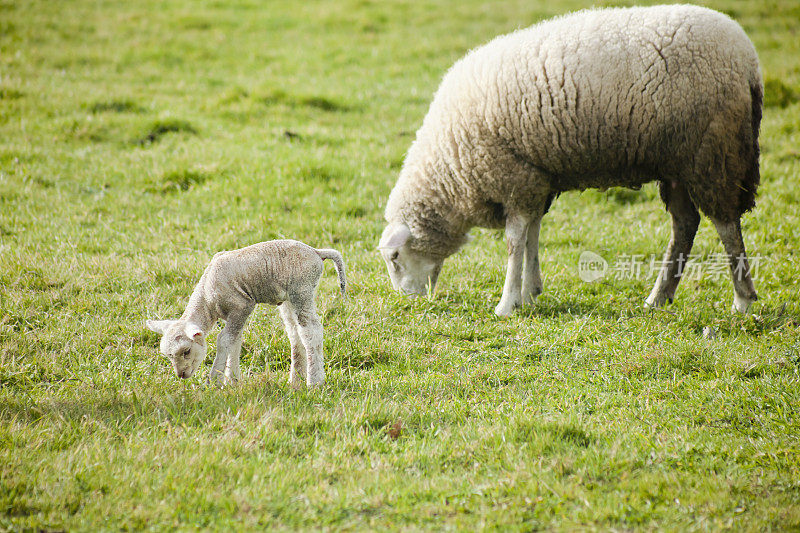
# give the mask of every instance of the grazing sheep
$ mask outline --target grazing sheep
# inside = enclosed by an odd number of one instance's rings
[[[309,387],[321,384],[325,377],[323,354],[323,329],[315,307],[314,296],[323,271],[323,260],[331,259],[337,269],[342,295],[347,291],[343,257],[335,250],[314,248],[295,240],[275,240],[252,245],[244,248],[215,254],[198,282],[181,317],[177,320],[147,320],[146,327],[161,335],[160,352],[171,360],[177,376],[184,379],[191,377],[206,356],[206,335],[219,318],[225,320],[225,326],[218,336],[217,351],[209,378],[219,383],[228,383],[242,379],[239,364],[243,326],[257,303],[277,305],[291,344],[291,366],[289,383],[298,388],[304,380]]]
[[[635,188],[656,179],[674,226],[659,277],[646,303],[656,307],[672,300],[681,275],[680,265],[689,254],[699,222],[698,207],[712,220],[730,258],[735,294],[733,308],[745,313],[757,296],[751,280],[740,227],[740,216],[752,208],[759,180],[758,139],[762,99],[762,84],[756,51],[741,27],[728,17],[712,10],[688,4],[651,7],[589,10],[567,15],[500,37],[466,55],[447,72],[410,149],[385,209],[386,226],[379,245],[395,289],[418,295],[434,288],[443,260],[465,244],[470,227],[505,228],[509,262],[502,296],[494,312],[504,317],[522,304],[530,303],[543,291],[538,258],[539,224],[554,198],[564,191],[619,186]]]

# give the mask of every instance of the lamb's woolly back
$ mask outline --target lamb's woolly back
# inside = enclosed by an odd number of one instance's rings
[[[699,147],[728,141],[708,138],[707,130],[713,121],[729,121],[731,129],[747,122],[749,131],[741,134],[740,145],[725,147],[724,152],[738,154],[747,146],[751,177],[736,185],[743,198],[717,198],[716,217],[730,220],[752,205],[757,179],[757,137],[761,78],[755,48],[739,25],[724,14],[692,5],[666,5],[653,7],[594,9],[561,16],[495,39],[467,54],[446,73],[406,158],[397,183],[387,203],[385,217],[389,223],[405,222],[413,233],[415,247],[431,254],[450,255],[463,243],[463,235],[471,226],[501,227],[509,207],[526,209],[525,203],[540,204],[542,196],[587,187],[638,186],[653,179],[682,179],[696,162],[691,158]],[[704,186],[721,189],[711,182]]]

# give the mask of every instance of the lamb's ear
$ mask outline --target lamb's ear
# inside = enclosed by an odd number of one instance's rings
[[[166,330],[174,321],[172,320],[146,320],[146,327],[153,332],[158,333],[163,335]]]
[[[378,246],[379,249],[395,249],[399,248],[405,244],[411,235],[409,227],[404,223],[397,225],[393,225],[386,228]]]
[[[204,334],[202,330],[196,325],[192,323],[187,323],[184,331],[187,336],[195,342],[202,345],[203,344]]]

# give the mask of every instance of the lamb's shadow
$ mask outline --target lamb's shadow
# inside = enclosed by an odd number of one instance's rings
[[[226,412],[235,412],[247,398],[258,398],[260,403],[281,403],[280,387],[275,384],[267,384],[265,397],[265,384],[263,380],[251,380],[234,388],[220,390],[199,386],[183,392],[175,392],[170,394],[116,393],[111,397],[101,389],[93,393],[90,386],[83,398],[62,400],[45,399],[33,401],[30,396],[0,400],[0,422],[32,424],[42,421],[50,422],[59,421],[72,428],[90,429],[94,426],[116,430],[142,425],[150,426],[168,422],[184,427],[202,427]]]

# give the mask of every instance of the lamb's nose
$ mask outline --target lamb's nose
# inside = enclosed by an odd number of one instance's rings
[[[187,370],[185,370],[179,373],[179,377],[182,379],[188,379],[189,377],[189,371]]]

